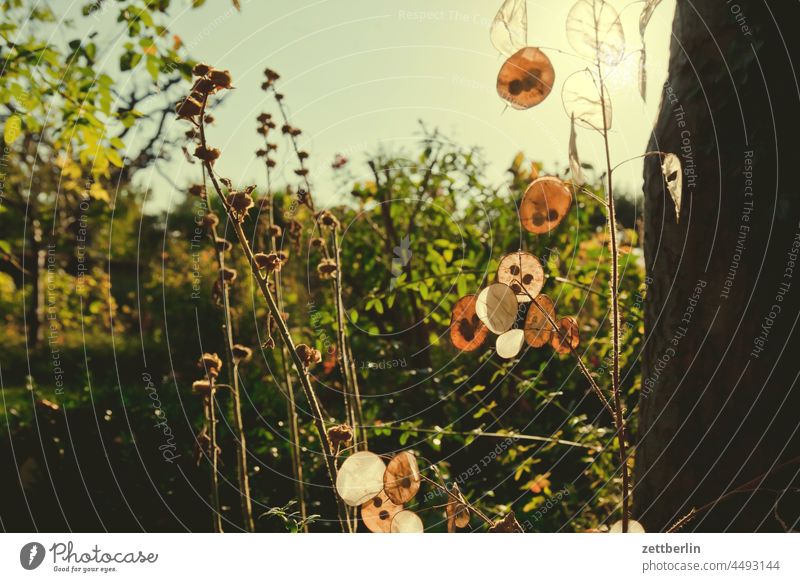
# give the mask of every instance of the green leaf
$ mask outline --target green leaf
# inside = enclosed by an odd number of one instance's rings
[[[4,129],[3,137],[6,145],[11,145],[20,137],[22,128],[22,121],[20,116],[16,115],[12,115],[7,120]]]

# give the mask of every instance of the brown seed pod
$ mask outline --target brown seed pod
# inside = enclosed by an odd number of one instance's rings
[[[544,283],[544,271],[540,262],[534,255],[521,251],[504,255],[500,262],[497,271],[497,282],[506,284],[516,293],[518,302],[527,302],[539,295]]]
[[[413,498],[420,489],[421,479],[416,458],[413,454],[407,451],[403,451],[394,456],[387,466],[383,479],[384,491],[387,497],[395,504],[402,504],[407,502]]]
[[[234,191],[229,194],[227,198],[228,203],[231,207],[235,214],[236,218],[239,222],[243,222],[247,216],[250,209],[254,207],[254,202],[252,197],[247,191],[241,192]]]
[[[216,85],[209,79],[205,78],[201,78],[196,81],[193,87],[193,91],[205,95],[210,94],[216,91]]]
[[[269,81],[273,82],[279,79],[280,75],[278,73],[271,69],[267,68],[266,70],[265,68],[264,74]]]
[[[204,185],[200,184],[193,184],[189,189],[189,194],[201,198],[206,198],[206,189]]]
[[[280,226],[276,225],[272,225],[268,228],[267,232],[268,236],[273,238],[277,238],[281,236],[282,234],[282,230]]]
[[[253,351],[250,348],[240,344],[235,344],[232,349],[232,354],[234,362],[239,364],[249,362],[252,358]]]
[[[189,119],[199,115],[202,109],[202,104],[192,97],[188,97],[176,103],[176,112],[180,118]]]
[[[549,58],[538,48],[528,47],[520,50],[507,59],[499,71],[496,87],[499,96],[516,109],[527,109],[539,104],[551,93],[555,78],[555,73]]]
[[[319,275],[321,279],[332,279],[335,275],[337,271],[337,265],[335,260],[330,258],[323,258],[318,265],[317,269]]]
[[[212,68],[208,65],[203,63],[197,63],[192,70],[193,75],[200,77],[202,77],[209,73]]]
[[[215,245],[218,250],[223,253],[232,251],[232,244],[227,240],[223,238],[215,238]]]
[[[209,378],[215,378],[218,376],[223,364],[217,353],[204,353],[198,362],[198,367],[206,373]]]
[[[209,162],[212,166],[216,160],[220,157],[221,153],[220,149],[214,148],[207,148],[203,146],[197,146],[193,155],[204,162]]]
[[[324,227],[331,228],[339,228],[339,222],[337,218],[329,211],[322,211],[317,214],[317,220],[320,225]]]
[[[325,246],[325,242],[323,238],[319,237],[315,237],[310,240],[310,243],[312,247],[317,248],[321,248]]]
[[[542,310],[546,311],[552,321],[556,322],[556,315],[553,301],[546,295],[541,294],[537,297],[534,304],[531,305],[527,314],[524,327],[525,339],[528,345],[534,348],[539,348],[549,343],[554,334],[553,327],[545,314]]]
[[[519,211],[520,219],[523,227],[530,232],[536,234],[544,234],[556,227],[568,213],[572,202],[572,194],[565,184],[559,179],[554,177],[540,177],[530,184],[523,197]]]
[[[457,349],[467,352],[476,350],[483,344],[489,332],[488,328],[481,322],[476,313],[477,295],[468,295],[459,299],[453,307],[450,326],[450,338],[452,343]]]
[[[366,527],[373,533],[390,533],[391,525],[392,520],[396,514],[403,510],[403,506],[395,503],[387,496],[385,492],[381,492],[377,496],[363,504],[361,507],[361,517]]]
[[[558,322],[558,331],[552,334],[551,344],[558,354],[568,354],[572,350],[577,348],[579,344],[579,328],[575,319],[571,317],[563,317]]]
[[[270,253],[256,253],[253,258],[260,269],[264,269],[268,272],[275,272],[280,271],[283,262],[277,253],[272,252]]]
[[[329,439],[334,447],[349,443],[353,437],[353,430],[348,424],[341,424],[340,425],[334,426],[328,429],[327,434]]]
[[[321,355],[319,351],[305,344],[298,344],[296,347],[296,352],[298,356],[306,368],[321,361]]]
[[[212,383],[208,380],[198,380],[193,382],[192,387],[192,392],[196,394],[207,394],[212,390]]]
[[[228,70],[224,70],[212,69],[207,75],[208,79],[217,87],[223,89],[228,89],[232,88],[232,76]]]
[[[495,521],[493,525],[488,529],[488,533],[523,533],[523,529],[516,519],[513,511],[510,511],[506,516]]]
[[[463,528],[469,526],[470,515],[468,507],[463,497],[457,484],[453,483],[451,493],[448,497],[448,502],[446,506],[447,525],[448,533],[454,533],[457,528]]]

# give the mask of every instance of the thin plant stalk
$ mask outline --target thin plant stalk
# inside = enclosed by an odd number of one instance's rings
[[[627,534],[629,517],[629,475],[627,457],[625,416],[622,402],[620,382],[620,349],[618,285],[619,275],[619,258],[617,242],[615,204],[613,189],[613,172],[608,135],[608,123],[605,102],[606,97],[602,74],[602,68],[598,58],[597,65],[600,93],[601,106],[603,117],[603,138],[607,168],[607,201],[611,262],[611,278],[610,287],[612,310],[612,344],[613,354],[612,377],[612,388],[619,450],[620,468],[622,476],[622,532]]]
[[[215,191],[223,206],[237,236],[238,241],[250,266],[252,273],[265,300],[269,311],[276,323],[278,331],[297,369],[300,382],[310,406],[312,415],[322,448],[322,452],[330,481],[333,488],[342,527],[345,527],[347,513],[343,502],[335,492],[335,485],[337,472],[331,443],[328,437],[319,401],[304,364],[297,353],[295,344],[273,294],[270,290],[266,279],[261,273],[246,235],[233,210],[229,205],[215,174],[211,162],[203,160],[203,164],[208,173]],[[208,97],[204,97],[199,118],[199,125],[201,146],[207,149],[204,116]]]
[[[211,388],[208,395],[205,400],[206,417],[209,425],[210,452],[211,458],[211,500],[213,512],[213,528],[215,533],[222,533],[221,510],[220,506],[218,468],[219,458],[217,444],[216,419],[216,409],[215,397],[216,389],[212,380]]]
[[[234,425],[237,435],[236,443],[237,453],[237,476],[239,488],[242,517],[245,528],[248,532],[255,532],[246,455],[247,457],[246,439],[243,422],[239,376],[238,362],[233,353],[235,343],[233,333],[230,299],[230,286],[225,277],[220,276],[224,317],[223,330],[225,339],[231,390]],[[216,226],[212,226],[209,235],[216,252],[220,273],[225,270],[225,251],[218,243],[219,239]]]
[[[286,345],[281,343],[281,364],[283,371],[287,402],[287,414],[289,425],[291,457],[296,496],[303,525],[302,530],[308,533],[307,510],[305,498],[305,488],[301,456],[301,447],[299,437],[299,422],[296,407],[294,388],[292,382]],[[269,232],[275,223],[274,218],[274,197],[272,189],[272,178],[269,165],[265,162],[265,168],[267,184],[267,190],[268,210],[267,215]],[[283,311],[283,294],[281,272],[274,273],[277,304],[280,310]],[[276,237],[270,234],[270,250],[277,253],[277,244]],[[268,152],[268,141],[266,135],[264,141]]]

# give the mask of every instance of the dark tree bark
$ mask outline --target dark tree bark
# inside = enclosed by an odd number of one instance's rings
[[[800,238],[800,159],[798,74],[793,62],[800,62],[800,40],[794,28],[800,20],[800,4],[796,0],[776,2],[760,0],[678,0],[673,29],[669,76],[650,148],[679,154],[685,171],[680,221],[664,185],[657,158],[649,158],[645,168],[645,252],[649,281],[645,310],[646,334],[635,469],[634,514],[649,531],[664,530],[692,509],[706,506],[686,528],[701,531],[763,531],[797,528],[799,493],[780,494],[792,481],[798,487],[800,444],[800,365],[798,321],[800,310],[800,262],[795,263]],[[764,474],[741,493],[730,492]]]

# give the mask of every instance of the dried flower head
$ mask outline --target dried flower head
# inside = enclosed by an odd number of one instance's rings
[[[232,89],[232,76],[228,70],[224,70],[212,69],[207,75],[208,79],[212,81],[216,87],[223,89]]]
[[[201,78],[196,81],[193,87],[193,91],[197,92],[204,96],[210,94],[214,93],[217,89],[216,85],[210,79],[206,78]]]
[[[272,224],[268,229],[267,232],[269,236],[273,238],[277,238],[281,236],[282,234],[282,230],[280,226]]]
[[[353,437],[353,430],[348,424],[339,424],[341,425],[334,426],[328,429],[327,434],[329,439],[334,447],[349,443]]]
[[[284,249],[276,251],[279,259],[280,259],[281,263],[285,263],[288,261],[289,257],[289,251]]]
[[[506,516],[495,521],[493,525],[488,529],[488,533],[523,533],[523,529],[516,519],[513,511],[510,511]]]
[[[239,222],[243,222],[247,216],[250,209],[254,207],[254,200],[248,191],[234,191],[229,193],[227,200],[236,217]]]
[[[275,343],[274,339],[270,336],[262,343],[262,348],[267,349],[274,349],[275,345]]]
[[[226,267],[220,270],[220,278],[229,283],[231,283],[236,280],[237,276],[237,272],[230,268]]]
[[[176,103],[176,112],[180,118],[186,119],[190,119],[200,114],[202,110],[202,103],[192,97],[186,97]]]
[[[279,79],[280,75],[278,73],[271,69],[267,68],[266,70],[265,68],[264,74],[266,77],[268,81],[273,82]]]
[[[331,258],[323,258],[318,265],[317,269],[319,274],[320,278],[325,279],[332,279],[335,275],[337,271],[337,265],[335,260]]]
[[[208,380],[198,380],[193,382],[192,387],[192,391],[197,394],[208,394],[212,388],[212,383]]]
[[[280,271],[282,263],[281,259],[277,253],[272,252],[270,253],[256,253],[253,258],[259,268],[267,271],[268,272],[275,272]]]
[[[206,198],[206,189],[204,185],[200,184],[193,184],[189,189],[189,195],[194,196],[201,198]]]
[[[194,156],[201,160],[201,161],[209,163],[213,165],[216,160],[220,157],[221,153],[220,149],[214,148],[208,148],[204,146],[200,145],[195,149]]]
[[[323,238],[319,237],[315,237],[310,240],[310,243],[312,247],[317,248],[321,248],[325,246],[325,241]]]
[[[198,367],[202,370],[204,370],[208,378],[210,379],[218,377],[220,371],[222,367],[222,361],[216,353],[204,353],[201,357],[198,363]]]
[[[232,249],[232,243],[226,239],[217,237],[214,242],[217,250],[223,253],[230,252]]]
[[[193,75],[200,77],[202,77],[209,73],[212,68],[208,65],[203,63],[197,63],[192,70]]]
[[[330,228],[339,228],[339,222],[336,218],[331,212],[326,210],[327,211],[322,211],[317,214],[317,220],[319,224],[323,227]]]
[[[321,361],[321,355],[318,350],[305,344],[298,344],[296,347],[296,353],[306,368]]]
[[[257,120],[260,124],[264,124],[272,118],[271,114],[266,112],[262,112],[257,118]]]
[[[250,348],[240,344],[235,344],[232,349],[232,354],[234,362],[239,363],[244,363],[249,362],[252,358],[253,353]]]

